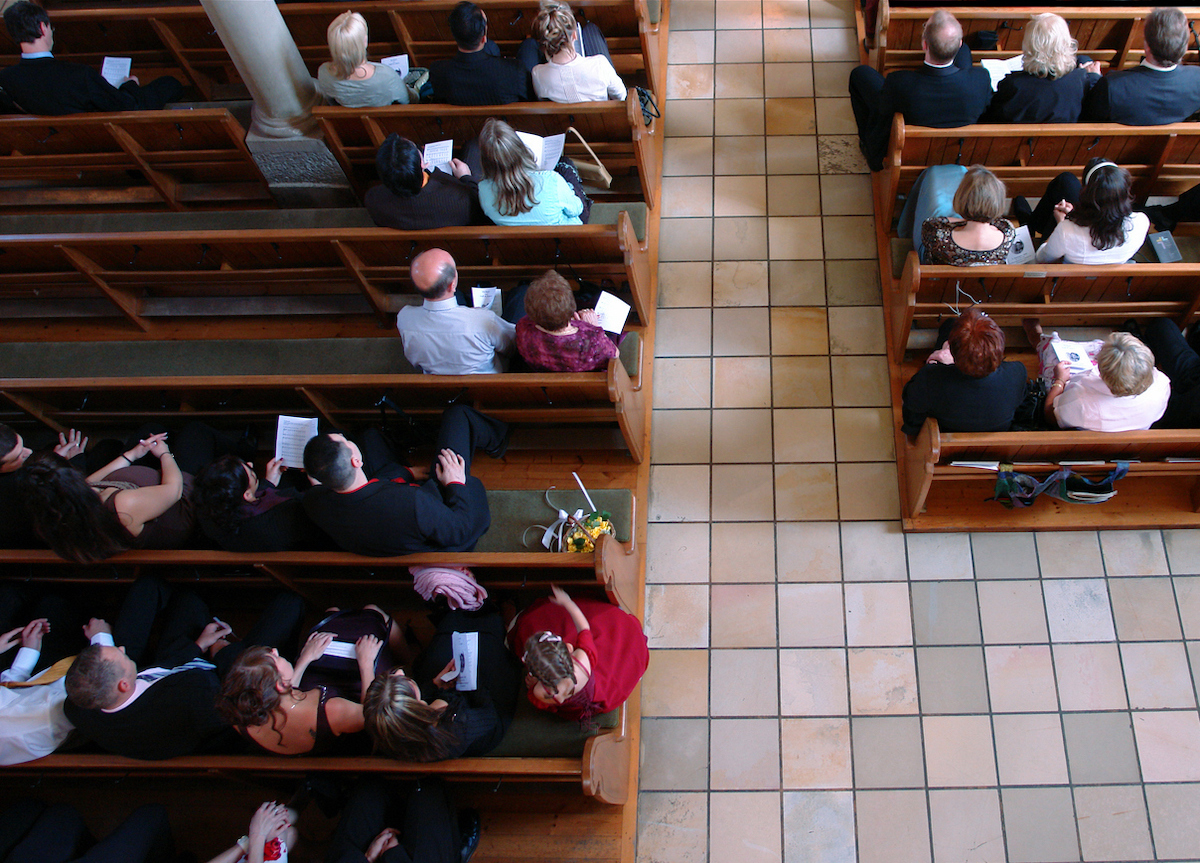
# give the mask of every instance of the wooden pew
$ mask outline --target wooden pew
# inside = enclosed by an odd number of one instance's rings
[[[330,148],[361,199],[368,187],[378,180],[375,165],[376,150],[389,133],[395,132],[421,145],[450,138],[461,144],[476,137],[488,117],[503,119],[518,130],[544,136],[564,133],[569,125],[576,127],[613,176],[616,199],[640,199],[653,209],[660,177],[654,127],[646,127],[636,91],[630,89],[624,102],[606,101],[566,104],[548,102],[516,103],[502,106],[396,105],[379,108],[349,109],[333,105],[313,109]],[[565,151],[567,156],[588,158],[585,148],[568,134]],[[636,172],[637,182],[621,183],[623,177]],[[600,193],[607,200],[614,196]]]
[[[110,211],[166,209],[173,210],[260,208],[277,206],[257,165],[244,142],[245,130],[224,107],[190,110],[142,111],[48,117],[14,116],[0,118],[0,212],[74,212],[100,208]]]
[[[976,6],[948,7],[962,25],[965,39],[969,42],[973,33],[993,30],[998,36],[997,49],[989,51],[972,51],[975,62],[985,58],[1005,58],[1021,53],[1024,25],[1033,14],[1050,11],[1062,16],[1079,44],[1078,52],[1101,62],[1106,69],[1123,69],[1139,65],[1144,55],[1143,22],[1153,6],[1136,7],[998,6],[981,4]],[[875,68],[884,73],[901,68],[915,68],[923,62],[924,53],[921,47],[921,36],[924,23],[938,7],[932,3],[926,6],[894,6],[886,0],[880,0],[877,16]],[[1181,7],[1194,27],[1200,22],[1200,7]],[[1197,62],[1196,45],[1190,43],[1183,63]]]

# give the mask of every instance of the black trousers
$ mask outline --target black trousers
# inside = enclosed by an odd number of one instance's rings
[[[326,856],[327,863],[361,863],[364,853],[375,838],[387,827],[400,829],[400,847],[385,852],[379,859],[383,863],[456,863],[460,858],[461,843],[455,811],[450,804],[444,782],[440,778],[426,777],[415,783],[389,786],[378,780],[363,780],[355,788],[345,807]]]
[[[178,80],[170,76],[162,76],[144,85],[133,88],[133,94],[139,110],[155,110],[162,109],[166,103],[178,101],[183,92],[183,86]]]
[[[108,836],[95,843],[78,811],[70,805],[62,804],[48,806],[40,801],[27,799],[0,813],[0,859],[5,863],[162,863],[174,859],[174,849],[166,808],[159,804],[146,804],[136,810]]]
[[[1187,343],[1178,327],[1170,319],[1155,317],[1142,326],[1142,339],[1154,355],[1157,365],[1171,381],[1171,394],[1165,414],[1153,427],[1157,428],[1200,428],[1200,355]]]
[[[1073,173],[1063,172],[1052,180],[1033,212],[1030,226],[1032,231],[1047,237],[1053,232],[1057,225],[1054,215],[1054,208],[1061,201],[1066,201],[1077,207],[1079,203],[1082,186],[1081,181]]]
[[[503,443],[508,427],[506,423],[489,417],[470,407],[456,404],[447,408],[443,413],[435,445],[438,452],[445,447],[451,449],[463,458],[469,475],[473,455],[476,449],[494,451]],[[358,442],[364,463],[363,469],[368,478],[391,479],[403,475],[404,471],[396,460],[396,456],[381,433],[376,428],[370,428],[359,437]],[[431,477],[436,466],[436,455],[431,468]]]
[[[35,673],[76,652],[84,646],[81,637],[79,627],[83,622],[76,610],[59,595],[42,592],[26,584],[7,581],[0,583],[0,633],[22,626],[37,618],[46,618],[50,623],[50,632],[43,636],[41,654],[35,668]],[[10,668],[20,645],[0,656],[0,671]]]

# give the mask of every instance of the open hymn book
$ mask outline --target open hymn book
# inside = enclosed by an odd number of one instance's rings
[[[544,137],[525,132],[518,131],[515,133],[531,152],[536,163],[537,171],[553,170],[561,158],[565,144],[565,133]]]
[[[279,415],[275,453],[276,458],[282,459],[285,467],[302,469],[304,449],[308,441],[318,434],[318,418],[303,418]]]

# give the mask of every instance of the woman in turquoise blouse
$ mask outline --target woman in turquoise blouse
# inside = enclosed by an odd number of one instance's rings
[[[537,171],[532,153],[507,123],[493,118],[486,122],[479,136],[479,144],[483,178],[479,185],[480,203],[485,214],[497,225],[583,225],[584,200],[559,171],[564,169],[574,175],[574,168],[567,162],[560,161],[558,171]]]

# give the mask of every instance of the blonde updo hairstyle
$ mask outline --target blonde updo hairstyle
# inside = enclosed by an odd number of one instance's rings
[[[327,39],[334,69],[339,79],[348,79],[367,59],[368,28],[364,17],[358,12],[346,11],[335,18],[327,30]]]
[[[1024,71],[1039,78],[1063,78],[1077,67],[1078,41],[1071,37],[1067,23],[1061,16],[1048,12],[1034,15],[1026,26],[1022,44]]]
[[[541,0],[540,7],[532,26],[533,37],[546,57],[550,58],[572,44],[577,26],[573,12],[567,4],[556,0]]]

